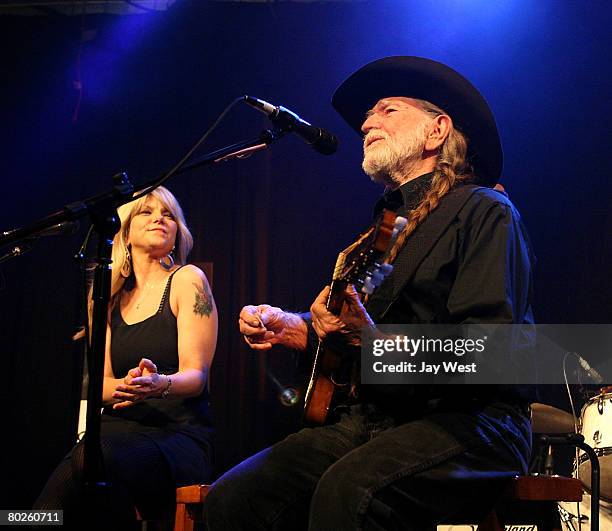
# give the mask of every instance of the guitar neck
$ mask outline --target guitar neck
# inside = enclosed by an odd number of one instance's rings
[[[342,309],[344,301],[344,296],[343,294],[348,284],[345,280],[332,280],[330,292],[327,302],[326,307],[329,311],[335,315],[339,315]]]

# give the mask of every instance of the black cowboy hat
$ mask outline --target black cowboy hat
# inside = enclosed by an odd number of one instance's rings
[[[497,126],[489,105],[477,89],[464,77],[446,65],[429,59],[411,56],[393,56],[374,61],[365,65],[350,76],[337,88],[332,99],[332,104],[349,125],[361,135],[361,126],[365,119],[366,112],[374,106],[377,101],[385,97],[402,96],[426,100],[441,108],[452,118],[454,125],[468,137],[468,160],[472,164],[479,183],[489,187],[495,185],[501,176],[503,161],[503,154]]]

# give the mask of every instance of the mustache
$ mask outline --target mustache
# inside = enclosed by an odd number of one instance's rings
[[[388,141],[389,135],[381,131],[375,130],[370,130],[365,136],[363,140],[363,144],[364,150],[368,146],[375,140],[383,139]]]

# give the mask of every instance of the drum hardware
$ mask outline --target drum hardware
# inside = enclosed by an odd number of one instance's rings
[[[530,404],[532,432],[535,434],[540,433],[551,434],[561,434],[572,433],[576,431],[577,420],[572,414],[547,404],[539,403]],[[553,448],[549,445],[546,450],[546,455],[544,461],[544,473],[547,475],[554,475],[554,461]]]
[[[585,491],[581,502],[560,502],[557,506],[561,524],[561,531],[590,531],[591,512],[590,510],[591,504],[591,496]],[[600,502],[599,525],[601,531],[612,531],[612,505],[601,498]]]
[[[599,531],[599,515],[600,483],[600,467],[598,457],[592,447],[585,443],[583,434],[569,433],[564,435],[552,436],[542,434],[538,436],[540,443],[546,445],[563,445],[574,446],[584,451],[590,461],[591,473],[591,530]]]
[[[581,528],[581,524],[588,522],[589,518],[585,515],[578,516],[571,513],[564,508],[559,505],[558,509],[560,520],[567,525],[568,528],[572,531],[577,531]],[[577,520],[578,526],[579,527],[575,527],[573,520]]]
[[[594,453],[596,454],[598,458],[604,457],[607,456],[612,455],[612,449],[611,447],[608,447],[604,448],[593,448]],[[578,460],[579,464],[585,463],[586,462],[590,460],[586,454],[581,454]]]
[[[547,475],[554,475],[554,466],[553,449],[552,445],[549,445],[547,451],[544,468],[544,473]]]

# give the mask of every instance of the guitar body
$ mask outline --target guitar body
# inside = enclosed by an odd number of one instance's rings
[[[385,210],[377,222],[360,235],[354,243],[340,253],[337,260],[326,308],[335,315],[340,315],[344,302],[344,291],[349,284],[354,284],[357,290],[369,294],[390,273],[391,267],[382,265],[398,234],[406,226],[406,220],[389,211]],[[336,392],[340,389],[346,390],[351,388],[350,376],[352,361],[348,362],[324,341],[319,340],[311,375],[305,397],[304,414],[303,419],[306,424],[320,425],[326,423]]]
[[[327,377],[319,373],[315,377],[312,388],[312,392],[306,402],[304,408],[303,419],[305,423],[309,424],[320,425],[324,424],[327,420],[336,389],[336,385]]]
[[[306,394],[303,419],[306,424],[325,424],[335,393],[338,389],[347,387],[348,383],[342,384],[337,382],[339,374],[346,373],[346,366],[343,367],[342,358],[323,341],[319,341],[312,372],[311,380]],[[326,306],[330,312],[338,315],[342,308],[342,294],[347,284],[339,281],[333,281],[331,286],[330,293]]]

